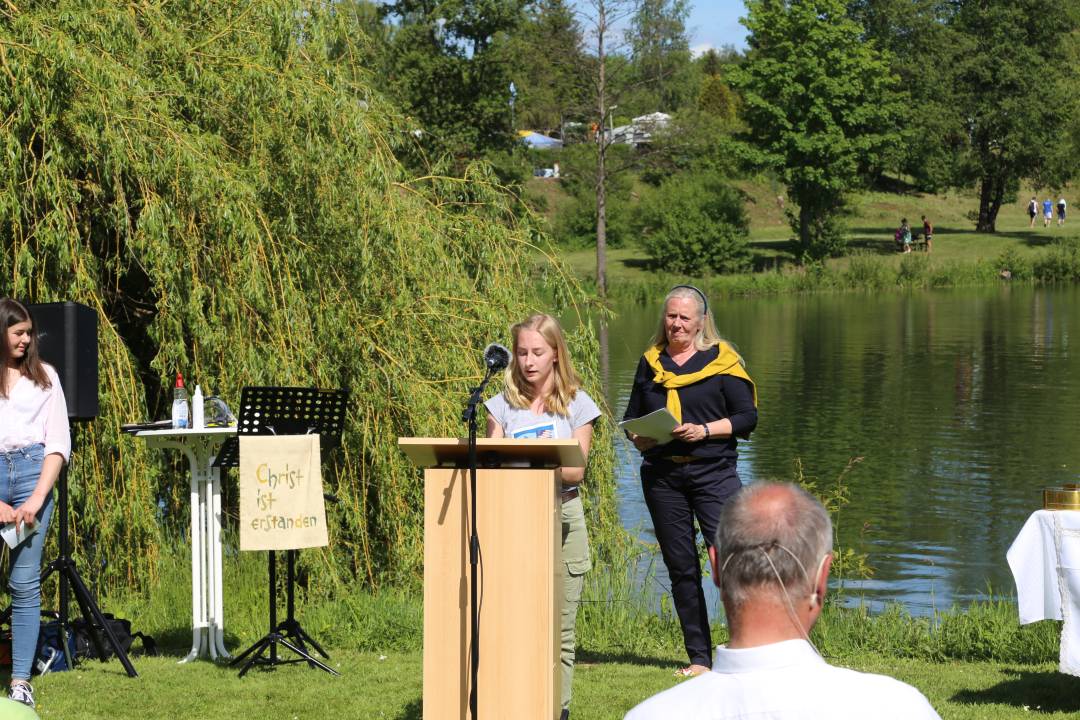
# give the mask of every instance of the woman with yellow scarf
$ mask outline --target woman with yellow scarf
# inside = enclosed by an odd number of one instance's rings
[[[710,669],[712,645],[696,540],[695,518],[707,545],[714,544],[719,514],[727,499],[742,486],[737,471],[737,437],[747,438],[757,423],[756,390],[740,356],[730,344],[720,338],[704,294],[694,286],[679,285],[667,293],[659,327],[639,363],[624,419],[636,418],[666,407],[679,423],[667,442],[627,433],[643,457],[641,472],[643,491],[667,571],[690,665],[676,672],[681,675],[697,675]]]

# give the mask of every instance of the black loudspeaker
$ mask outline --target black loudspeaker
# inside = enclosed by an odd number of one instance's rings
[[[38,337],[38,348],[40,357],[56,369],[66,398],[69,417],[73,419],[93,419],[99,414],[98,393],[98,373],[97,315],[90,307],[70,301],[66,302],[27,305]]]

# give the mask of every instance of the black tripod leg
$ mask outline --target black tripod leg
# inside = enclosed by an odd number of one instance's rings
[[[330,657],[326,651],[297,623],[293,630],[296,636],[306,643],[311,645],[316,651],[326,659],[330,659]]]
[[[95,623],[103,629],[111,647],[127,673],[129,677],[137,677],[138,674],[129,659],[126,652],[120,645],[112,629],[97,606],[74,566],[69,566],[66,570],[72,585],[73,591],[86,619],[91,628],[91,635],[97,647],[103,651],[100,647],[101,639],[97,636]],[[102,661],[106,660],[104,652],[101,652]],[[93,623],[88,615],[92,615]]]
[[[238,677],[243,677],[253,666],[261,661],[268,662],[262,658],[263,653],[269,648],[274,647],[278,639],[272,634],[264,637],[244,653],[245,656],[253,651],[257,651],[244,665],[240,671]],[[231,665],[237,664],[234,661]]]
[[[282,638],[277,641],[284,645],[298,655],[306,659],[308,663],[336,676],[341,676],[337,671],[321,662],[306,652],[300,649],[291,643],[286,638]]]

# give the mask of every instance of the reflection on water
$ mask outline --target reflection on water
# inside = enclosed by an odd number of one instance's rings
[[[1077,481],[1080,454],[1080,358],[1069,359],[1069,339],[1080,335],[1077,288],[1043,290],[1007,287],[881,295],[850,293],[725,301],[716,308],[720,331],[739,347],[759,388],[760,421],[751,443],[741,443],[740,471],[743,481],[791,477],[794,459],[822,486],[833,482],[852,457],[864,458],[847,478],[852,498],[840,517],[840,542],[867,553],[876,575],[868,581],[845,581],[846,589],[872,606],[895,600],[919,615],[996,592],[1014,592],[1004,553],[1029,514],[1040,507],[1043,486]],[[609,402],[619,418],[624,409],[637,360],[656,324],[658,307],[621,306],[607,333],[611,352]],[[639,488],[637,452],[619,437],[618,496],[623,524],[652,543],[652,527]],[[657,588],[667,585],[661,562]]]

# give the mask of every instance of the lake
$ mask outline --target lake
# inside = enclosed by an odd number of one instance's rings
[[[739,471],[744,483],[762,479],[791,479],[795,462],[822,487],[833,484],[852,458],[863,458],[846,477],[851,502],[840,513],[839,542],[867,555],[875,573],[870,580],[844,582],[850,602],[863,602],[876,609],[895,601],[917,616],[989,596],[1016,592],[1004,554],[1030,513],[1040,508],[1042,487],[1078,481],[1080,450],[1080,353],[1070,358],[1070,340],[1080,337],[1080,288],[1038,289],[1005,285],[999,287],[910,293],[825,293],[723,301],[714,310],[720,332],[738,347],[759,390],[759,424],[750,442],[740,443]],[[637,361],[659,319],[659,297],[656,306],[621,305],[610,325],[610,370],[608,402],[621,420]],[[617,439],[618,507],[623,524],[645,540],[655,542],[649,516],[640,491],[637,451],[619,435]],[[659,575],[651,586],[659,597],[668,583],[658,558]],[[710,594],[710,606],[718,607],[716,593]]]

